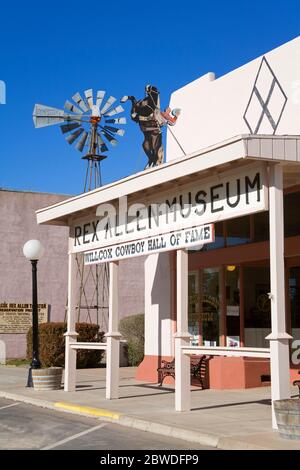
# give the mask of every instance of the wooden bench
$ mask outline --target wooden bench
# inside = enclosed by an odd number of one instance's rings
[[[202,389],[204,389],[203,374],[205,377],[206,369],[206,355],[202,355],[199,359],[199,357],[195,358],[191,358],[190,369],[191,374],[191,378],[199,380]],[[175,378],[175,358],[170,361],[162,360],[161,363],[161,367],[157,368],[158,376],[158,380],[159,386],[161,386],[165,378],[169,376]]]

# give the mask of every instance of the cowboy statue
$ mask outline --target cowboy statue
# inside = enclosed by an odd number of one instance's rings
[[[124,96],[121,100],[123,103],[130,99],[132,104],[131,111],[131,116],[132,120],[139,124],[140,128],[144,135],[143,148],[148,158],[148,163],[144,169],[162,164],[164,153],[162,141],[162,129],[164,125],[173,125],[175,124],[180,113],[180,109],[177,108],[172,110],[168,107],[163,111],[160,110],[160,99],[158,89],[152,85],[147,85],[145,88],[146,97],[138,101],[134,96]]]

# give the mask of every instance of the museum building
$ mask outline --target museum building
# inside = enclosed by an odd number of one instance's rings
[[[108,340],[110,383],[107,398],[117,398],[116,352],[119,339],[118,322],[120,310],[115,296],[122,284],[119,273],[123,260],[142,254],[149,254],[143,259],[145,278],[145,356],[137,371],[136,378],[157,383],[157,371],[162,359],[170,360],[175,357],[176,371],[175,403],[178,411],[189,410],[189,368],[187,360],[192,355],[209,355],[207,387],[218,389],[256,387],[272,381],[272,400],[290,397],[290,380],[294,379],[299,368],[300,310],[300,217],[297,210],[300,197],[300,105],[297,80],[300,75],[300,37],[219,78],[210,73],[174,92],[169,106],[183,110],[175,129],[167,134],[167,162],[160,166],[148,169],[95,190],[38,210],[37,224],[69,227],[69,299],[74,291],[75,256],[81,253],[87,264],[103,262],[99,256],[104,248],[111,248],[110,322]],[[89,229],[101,204],[110,204],[118,211],[125,196],[129,207],[135,204],[151,205],[176,200],[180,224],[148,226],[144,233],[140,229],[148,221],[140,220],[139,228],[132,226],[130,230],[111,234],[110,240],[95,236]],[[68,310],[68,326],[66,346],[66,391],[75,390],[76,347],[76,333],[74,329],[75,302],[71,300]],[[162,248],[149,252],[120,255],[122,248],[142,240],[149,249],[154,237],[162,236]],[[192,227],[204,227],[215,236],[196,244],[186,242],[187,231]],[[170,246],[175,232],[178,245]],[[186,214],[186,203],[191,206]]]

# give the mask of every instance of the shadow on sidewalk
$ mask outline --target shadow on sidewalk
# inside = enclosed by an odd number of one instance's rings
[[[271,406],[271,399],[261,399],[263,400],[258,400],[242,402],[232,403],[217,405],[207,406],[196,408],[192,408],[191,411],[201,411],[206,410],[219,408],[223,408],[235,406],[244,405],[255,404],[259,404],[264,405]]]

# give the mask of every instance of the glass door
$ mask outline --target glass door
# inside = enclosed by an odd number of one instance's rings
[[[189,273],[189,281],[188,285],[189,291],[188,321],[189,327],[189,332],[192,336],[192,345],[216,346],[219,345],[219,331],[220,309],[219,287],[220,283],[220,268],[206,268],[206,269],[195,271]]]
[[[291,267],[289,274],[289,288],[290,310],[290,320],[291,334],[293,337],[293,341],[290,342],[291,348],[291,356],[295,348],[298,349],[298,344],[294,344],[294,349],[293,344],[294,340],[300,340],[300,267]]]
[[[235,347],[241,347],[240,328],[240,270],[239,266],[232,265],[228,265],[225,270],[226,300],[226,346]]]
[[[191,344],[197,346],[201,344],[201,340],[199,335],[200,331],[199,312],[199,275],[198,270],[194,272],[190,272],[188,278],[188,329],[190,334],[192,335]]]
[[[202,340],[204,346],[219,346],[219,334],[220,312],[220,268],[207,268],[202,270],[202,277],[200,285],[201,287],[201,306],[200,319],[202,326]]]

